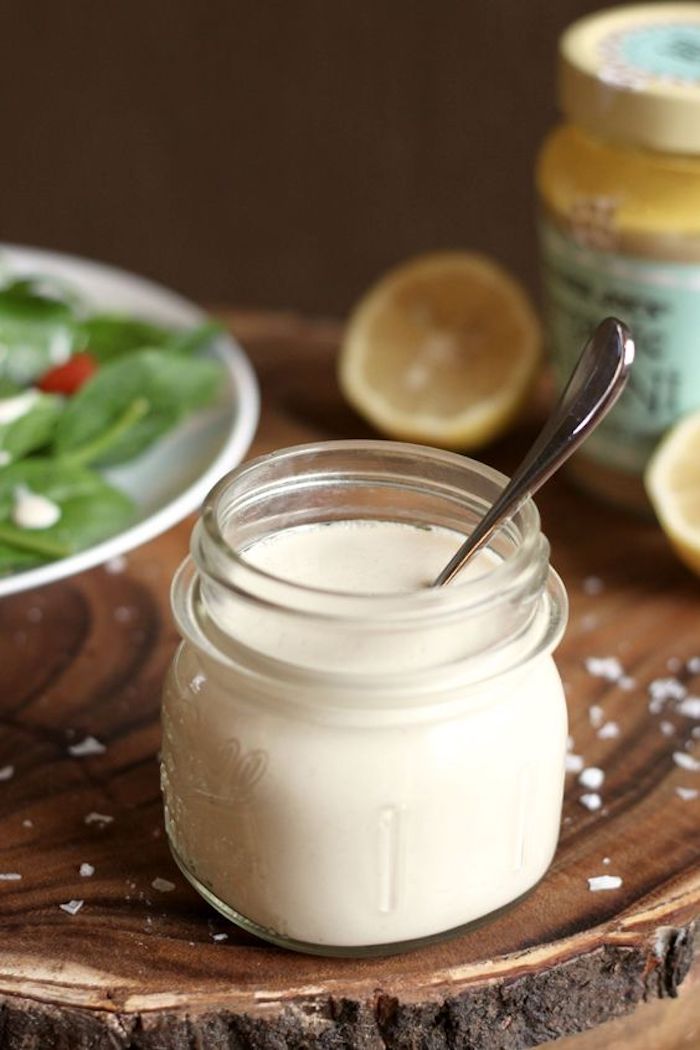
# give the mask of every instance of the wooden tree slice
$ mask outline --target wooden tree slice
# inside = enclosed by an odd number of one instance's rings
[[[606,771],[602,809],[593,813],[578,801],[584,790],[569,776],[560,847],[550,873],[525,902],[480,929],[418,951],[384,960],[329,960],[278,951],[234,929],[208,907],[180,877],[165,843],[158,783],[159,693],[177,639],[168,610],[169,579],[185,552],[191,521],[129,556],[126,571],[102,569],[0,602],[0,873],[22,878],[0,880],[0,1042],[2,1048],[75,1048],[354,1047],[461,1047],[479,1050],[515,1050],[588,1029],[635,1010],[642,1001],[675,996],[693,960],[694,924],[700,914],[700,799],[681,799],[677,788],[700,788],[700,775],[678,767],[673,753],[700,754],[693,722],[669,698],[656,713],[649,712],[649,683],[672,675],[700,694],[700,585],[677,564],[658,529],[588,500],[560,479],[545,489],[539,501],[555,564],[570,589],[572,619],[558,658],[567,686],[575,751]],[[257,365],[263,388],[263,416],[255,453],[306,440],[371,434],[343,403],[333,377],[337,327],[278,316],[235,315],[233,325]],[[653,1044],[672,1050],[700,1020],[697,993],[653,1018],[656,1035],[674,1030],[679,1041]],[[511,470],[533,435],[534,423],[528,422],[487,454],[488,461]],[[588,672],[585,660],[615,656],[625,667],[624,686]],[[608,1030],[631,1033],[625,1049],[642,1048],[650,1025],[633,1020]],[[617,891],[590,893],[589,876],[619,874],[624,882]],[[104,753],[75,758],[68,749],[92,735],[107,746]],[[571,1050],[615,1045],[590,1034],[561,1044]],[[60,907],[72,901],[85,902],[74,915]],[[93,875],[80,875],[83,864],[95,866]]]

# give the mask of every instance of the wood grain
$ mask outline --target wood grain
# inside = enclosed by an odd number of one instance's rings
[[[630,1022],[614,1022],[629,1038],[624,1050],[647,1050],[651,1022],[636,1022],[653,1009],[659,1050],[681,1047],[700,1022],[697,994],[677,1004],[641,1007],[643,1001],[675,997],[693,959],[695,922],[700,914],[700,800],[683,801],[677,786],[700,786],[700,775],[677,768],[672,754],[694,744],[693,721],[675,711],[672,700],[656,715],[648,710],[648,684],[673,672],[700,694],[700,675],[689,672],[686,661],[700,655],[700,585],[678,566],[656,527],[590,502],[563,481],[554,481],[539,501],[555,564],[569,587],[573,614],[558,658],[567,686],[575,750],[606,771],[602,810],[590,813],[578,800],[583,789],[569,776],[560,847],[549,875],[522,905],[475,932],[390,960],[325,960],[278,951],[236,931],[204,904],[178,874],[164,840],[158,782],[160,684],[177,640],[167,609],[170,576],[185,553],[190,521],[130,555],[125,573],[101,569],[0,603],[0,769],[13,765],[15,774],[0,783],[0,873],[21,873],[21,880],[0,882],[0,1048],[38,1048],[323,1047],[461,1047],[479,1050],[518,1050],[582,1031],[639,1009]],[[254,359],[263,387],[263,415],[254,453],[305,440],[370,434],[342,401],[333,374],[338,328],[288,317],[236,314],[232,324]],[[510,470],[533,435],[534,420],[528,420],[483,458]],[[617,656],[634,682],[628,690],[586,672],[586,658]],[[600,739],[589,718],[594,703],[621,729],[618,738]],[[619,892],[590,893],[586,878],[607,872],[624,877]],[[67,748],[91,734],[107,745],[104,754],[76,759]],[[602,1047],[605,1028],[561,1043],[563,1050]],[[74,898],[85,902],[75,916],[59,907]],[[153,888],[156,877],[176,884],[170,893]],[[92,878],[78,875],[81,863],[95,865]]]

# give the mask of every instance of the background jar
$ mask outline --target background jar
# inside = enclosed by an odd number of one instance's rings
[[[490,914],[526,893],[545,874],[558,839],[566,746],[566,712],[562,686],[551,654],[564,629],[567,609],[564,588],[549,563],[535,505],[529,501],[493,542],[498,562],[490,572],[463,584],[399,595],[359,595],[311,589],[273,577],[243,560],[239,552],[264,537],[290,526],[359,519],[468,530],[505,484],[504,476],[464,457],[412,445],[361,440],[298,447],[255,460],[223,479],[210,495],[192,538],[192,552],[173,584],[173,608],[183,638],[165,687],[162,779],[169,841],[183,872],[211,903],[235,922],[278,944],[329,954],[374,954],[422,943]]]
[[[568,121],[554,130],[543,144],[537,167],[547,335],[555,371],[560,384],[569,376],[578,350],[600,318],[613,313],[630,325],[638,352],[630,382],[620,402],[572,461],[571,470],[585,487],[619,504],[647,509],[642,480],[643,470],[659,438],[681,415],[700,406],[700,128],[700,4],[666,3],[615,8],[580,19],[563,36],[560,43],[560,103]]]

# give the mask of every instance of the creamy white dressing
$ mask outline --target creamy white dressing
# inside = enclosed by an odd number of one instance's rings
[[[58,504],[42,494],[34,492],[26,486],[18,485],[14,491],[14,503],[11,514],[14,524],[21,528],[36,530],[49,528],[58,522],[61,516],[61,509]]]
[[[325,945],[358,946],[402,942],[448,930],[498,909],[531,888],[548,868],[559,829],[567,729],[562,685],[548,653],[527,660],[531,640],[522,639],[522,663],[517,668],[504,656],[503,673],[455,685],[452,670],[466,647],[488,649],[494,614],[434,624],[409,620],[402,630],[353,631],[348,623],[333,624],[333,596],[328,593],[329,623],[290,616],[266,616],[263,609],[224,598],[211,610],[220,628],[254,652],[297,665],[288,682],[260,684],[236,669],[208,661],[188,644],[181,650],[164,692],[163,776],[168,834],[184,865],[217,899],[262,927],[298,941]],[[457,548],[463,536],[445,528],[424,529],[394,522],[343,522],[293,527],[256,542],[244,552],[245,560],[263,571],[309,587],[371,595],[401,594],[425,588]],[[405,704],[393,706],[372,682],[375,674],[403,676],[432,667],[433,688],[419,704],[407,678]],[[326,706],[306,710],[301,664],[324,669]],[[498,560],[487,550],[474,559],[456,587],[495,568]],[[366,675],[355,707],[338,673]],[[360,703],[375,688],[377,708]],[[448,679],[452,703],[445,702]]]
[[[49,358],[53,366],[58,366],[67,362],[72,354],[72,339],[70,333],[65,329],[59,329],[52,337],[49,344],[48,351]]]
[[[38,390],[31,389],[7,398],[0,398],[0,425],[6,425],[14,422],[28,413],[34,406],[40,395]]]
[[[12,458],[10,453],[6,450],[0,449],[0,468],[6,466],[10,463]]]
[[[406,593],[426,588],[450,559],[464,540],[464,535],[445,528],[412,526],[386,521],[355,520],[293,527],[260,540],[242,552],[243,558],[249,563],[277,577],[309,587],[366,595]],[[465,567],[455,585],[479,577],[496,566],[498,559],[489,551],[480,551]]]

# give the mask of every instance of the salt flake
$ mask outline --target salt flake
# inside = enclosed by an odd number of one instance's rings
[[[176,889],[175,884],[168,880],[158,877],[156,877],[151,884],[153,888],[160,892],[170,892]]]
[[[687,690],[685,686],[676,678],[670,677],[656,679],[651,681],[648,687],[649,694],[652,699],[658,702],[663,702],[667,700],[681,700],[686,696]]]
[[[82,862],[79,868],[79,875],[82,877],[89,877],[93,876],[95,872],[95,867],[91,864],[86,862]]]
[[[659,728],[662,734],[668,737],[674,735],[675,731],[675,727],[674,724],[666,720],[659,722]]]
[[[696,656],[689,658],[686,664],[686,667],[689,673],[694,674],[700,674],[700,656]]]
[[[110,574],[119,574],[124,572],[127,566],[127,559],[122,555],[117,555],[106,562],[104,566],[106,572]]]
[[[565,759],[565,764],[566,772],[571,773],[579,773],[584,767],[584,758],[578,754],[568,753]]]
[[[693,719],[700,719],[700,697],[696,696],[687,696],[678,704],[677,708],[678,712],[687,717]]]
[[[599,876],[589,877],[588,880],[589,890],[592,892],[605,891],[619,889],[623,883],[621,876],[603,875]]]
[[[80,742],[68,747],[69,753],[74,757],[85,757],[102,754],[106,751],[106,747],[98,740],[93,736],[87,736]]]
[[[72,916],[78,913],[84,905],[84,900],[72,899],[69,901],[59,905],[60,908]]]
[[[603,708],[599,705],[591,705],[589,708],[589,720],[591,725],[595,728],[599,727],[602,723],[604,718],[604,713]]]
[[[585,594],[592,596],[598,595],[603,591],[604,587],[603,580],[599,577],[591,575],[585,578],[583,581],[582,587]]]
[[[18,873],[14,872],[7,872],[3,873],[0,873],[0,881],[17,881],[22,879],[22,875]]]
[[[581,785],[594,791],[598,790],[602,785],[605,778],[605,774],[603,770],[597,767],[587,767],[581,773],[578,779]]]
[[[684,801],[691,801],[700,797],[700,790],[695,788],[691,788],[679,786],[675,790],[676,794]]]
[[[678,751],[673,753],[673,759],[676,765],[690,772],[700,772],[700,761],[693,756],[685,752]]]
[[[619,737],[620,733],[620,729],[618,723],[614,721],[609,721],[600,727],[597,733],[598,738],[602,740],[609,739],[613,739]]]
[[[589,793],[585,793],[579,797],[579,802],[590,811],[596,811],[600,809],[602,804],[601,796],[596,792],[591,792]]]
[[[97,823],[103,825],[113,822],[114,817],[112,816],[93,811],[85,816],[84,821],[87,824]]]
[[[596,657],[590,657],[585,660],[585,667],[589,674],[595,677],[599,677],[612,682],[618,681],[624,674],[624,670],[618,658],[613,656],[600,658]]]
[[[0,781],[6,781],[12,778],[15,770],[13,765],[7,765],[0,768]]]
[[[213,940],[217,942],[223,941],[227,939],[229,935],[226,933],[217,933],[212,935]]]

